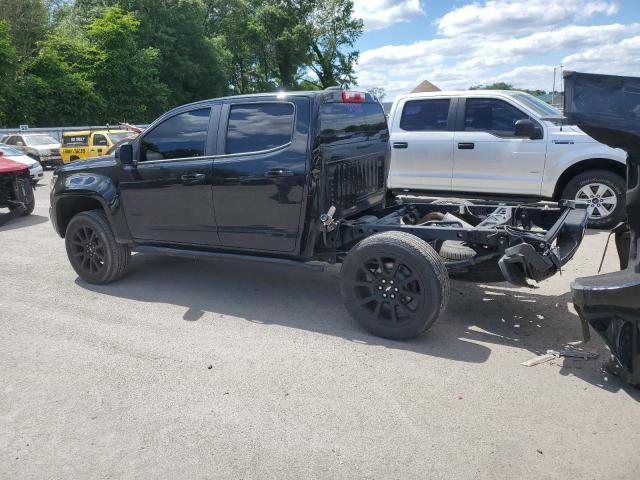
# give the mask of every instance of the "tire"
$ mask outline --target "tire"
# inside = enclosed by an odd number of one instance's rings
[[[617,174],[606,170],[590,170],[577,175],[567,184],[562,193],[562,199],[590,201],[590,210],[588,227],[599,228],[611,228],[625,219],[626,185],[624,178]],[[605,194],[598,195],[601,191]],[[606,198],[607,203],[603,202]]]
[[[125,273],[128,267],[131,255],[129,246],[117,243],[114,235],[104,212],[100,210],[92,210],[77,214],[70,221],[65,233],[65,242],[68,258],[76,273],[85,281],[92,284],[108,284],[122,277]]]
[[[376,336],[398,340],[414,338],[429,329],[445,309],[449,299],[449,282],[447,270],[442,260],[428,243],[411,234],[398,231],[390,231],[373,235],[361,241],[350,250],[342,266],[340,286],[343,300],[348,311],[363,328]]]
[[[505,279],[496,260],[488,260],[475,265],[470,266],[468,271],[462,272],[457,272],[451,271],[449,274],[451,278],[462,281],[491,283],[504,282]],[[470,259],[476,256],[478,252],[458,241],[444,241],[438,251],[439,255],[446,261],[457,261]]]
[[[25,204],[25,210],[19,215],[26,216],[30,215],[33,211],[35,207],[35,201],[34,188],[30,178],[18,178],[17,183],[18,190],[17,195],[17,200]],[[10,211],[16,210],[16,207],[10,207]]]

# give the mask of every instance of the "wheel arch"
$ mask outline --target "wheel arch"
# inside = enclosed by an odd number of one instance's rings
[[[56,207],[55,211],[56,219],[56,224],[59,235],[64,239],[69,222],[74,216],[84,211],[99,210],[106,212],[104,201],[99,200],[97,196],[93,195],[67,195],[59,198],[56,202]]]
[[[560,176],[554,189],[553,200],[558,201],[561,197],[563,191],[569,182],[577,175],[590,170],[605,170],[619,175],[623,178],[626,178],[626,166],[625,164],[615,160],[603,158],[593,158],[582,160],[568,167]]]

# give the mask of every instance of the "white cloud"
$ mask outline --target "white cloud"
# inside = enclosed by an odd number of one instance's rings
[[[601,0],[489,0],[482,3],[474,3],[457,8],[447,13],[437,21],[439,32],[443,35],[451,37],[460,35],[475,34],[502,36],[517,33],[528,33],[543,28],[569,22],[599,14],[612,15],[618,11],[617,3]]]
[[[604,44],[578,53],[566,56],[561,60],[566,69],[594,73],[603,73],[617,75],[630,75],[637,76],[640,71],[640,35],[628,38],[616,43]]]
[[[371,30],[385,28],[395,23],[412,21],[417,17],[425,16],[425,13],[420,4],[420,0],[354,0],[354,16],[357,18],[362,18],[366,29]]]

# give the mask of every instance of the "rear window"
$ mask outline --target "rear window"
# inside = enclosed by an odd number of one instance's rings
[[[400,121],[400,129],[407,131],[443,131],[447,130],[447,124],[450,101],[450,99],[425,99],[409,101],[405,103]]]
[[[67,136],[65,135],[62,140],[62,144],[66,146],[84,146],[88,145],[88,135],[71,135]]]
[[[321,140],[325,143],[362,141],[376,137],[382,138],[388,135],[386,117],[380,104],[376,103],[324,103],[320,109]]]
[[[283,146],[291,142],[294,123],[294,105],[290,103],[265,102],[263,103],[239,104],[231,106],[228,123],[225,150],[227,154],[236,154],[263,151]]]

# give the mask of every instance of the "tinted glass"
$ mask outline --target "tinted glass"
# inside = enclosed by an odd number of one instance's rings
[[[515,128],[516,121],[529,118],[529,116],[515,107],[504,101],[493,99],[483,99],[467,98],[465,109],[465,130],[470,131],[486,131],[501,136],[513,136]]]
[[[14,136],[10,136],[5,139],[5,143],[11,145],[15,145],[16,141],[16,137]]]
[[[205,147],[209,121],[210,107],[179,114],[169,118],[161,123],[143,137],[141,144],[141,155],[140,161],[145,161],[196,157],[205,155]]]
[[[450,99],[429,99],[425,100],[415,100],[406,102],[402,112],[400,123],[400,128],[407,131],[442,131],[447,130],[447,123],[450,101]]]
[[[114,132],[116,133],[111,132],[113,133],[108,133],[108,137],[110,138],[112,143],[116,143],[124,139],[129,137],[134,136],[134,132]]]
[[[357,141],[366,140],[376,137],[382,138],[388,135],[387,121],[381,105],[377,103],[325,103],[320,108],[321,140],[325,143],[330,143],[338,141]]]
[[[100,134],[95,134],[93,138],[93,145],[96,146],[107,146],[108,144],[107,138],[104,135]]]
[[[231,105],[226,138],[226,145],[225,150],[227,154],[244,153],[266,150],[287,144],[291,141],[294,122],[294,106],[289,103],[257,103],[249,104]]]
[[[88,135],[69,135],[67,136],[63,136],[62,143],[64,145],[82,146],[88,144]]]

